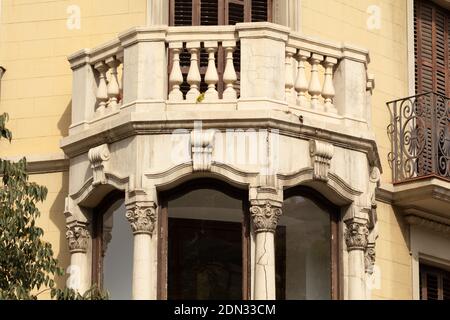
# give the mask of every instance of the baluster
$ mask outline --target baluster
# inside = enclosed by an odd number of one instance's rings
[[[335,95],[335,91],[333,81],[333,69],[337,62],[337,59],[332,57],[326,57],[323,63],[325,69],[324,78],[324,82],[322,90],[322,96],[324,99],[325,112],[336,113],[338,112],[333,103],[333,100]]]
[[[296,49],[291,47],[286,47],[285,66],[285,98],[288,104],[295,104],[295,95],[294,97],[295,91],[292,89],[294,88],[293,63],[293,57],[296,52]]]
[[[200,42],[187,42],[186,47],[189,51],[191,55],[190,60],[190,65],[187,80],[190,86],[190,90],[188,92],[186,96],[186,100],[191,102],[195,102],[200,94],[199,87],[201,79],[198,62],[198,58],[200,45]]]
[[[298,67],[297,76],[295,84],[295,89],[298,95],[297,98],[297,105],[304,108],[307,107],[307,99],[306,95],[308,91],[308,82],[306,76],[305,67],[305,63],[310,56],[310,52],[302,50],[299,50],[298,54],[296,57],[298,63]]]
[[[183,101],[183,95],[180,89],[180,86],[183,82],[183,78],[180,66],[180,53],[182,50],[183,46],[182,42],[175,42],[173,43],[169,43],[169,48],[172,49],[173,54],[172,69],[169,78],[169,82],[172,89],[169,94],[169,101]]]
[[[99,75],[99,80],[98,84],[96,97],[97,99],[97,112],[102,113],[104,112],[107,104],[108,99],[107,82],[106,77],[106,73],[108,70],[108,66],[102,61],[95,64],[94,68],[98,71]]]
[[[117,72],[117,68],[120,64],[119,60],[115,59],[115,57],[111,57],[106,60],[106,63],[109,67],[111,71],[110,76],[107,87],[107,94],[109,98],[108,105],[107,103],[108,108],[115,108],[118,104],[118,100],[120,92],[119,89],[119,84]]]
[[[218,45],[218,41],[205,41],[204,46],[208,54],[208,63],[207,70],[205,76],[205,81],[208,85],[208,89],[205,93],[205,100],[218,100],[218,93],[216,89],[216,85],[219,79],[217,70],[215,62],[215,54],[217,50]]]
[[[311,76],[308,91],[311,97],[311,108],[316,110],[323,111],[323,106],[320,105],[319,100],[322,88],[320,83],[318,67],[320,63],[323,59],[322,55],[312,53],[311,58],[310,57],[311,71]]]
[[[223,76],[223,80],[225,85],[225,89],[223,93],[223,99],[228,100],[237,100],[237,93],[234,88],[234,84],[237,80],[237,75],[234,67],[233,58],[233,53],[235,49],[236,45],[236,41],[224,41],[222,44],[224,48],[225,52],[226,60],[225,68]]]

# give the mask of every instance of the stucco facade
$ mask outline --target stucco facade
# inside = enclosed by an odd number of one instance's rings
[[[266,277],[274,272],[273,246],[265,248],[283,201],[283,190],[300,184],[314,189],[340,208],[339,299],[419,299],[418,261],[423,258],[444,265],[450,264],[448,244],[450,202],[448,181],[427,181],[423,183],[439,190],[441,196],[435,201],[434,192],[422,202],[409,206],[407,195],[425,186],[393,185],[389,159],[391,144],[386,128],[392,120],[386,102],[414,94],[414,58],[411,54],[412,0],[353,1],[349,0],[309,0],[273,1],[273,23],[244,23],[220,28],[168,27],[167,4],[156,0],[32,1],[2,0],[0,12],[0,64],[6,71],[1,81],[0,111],[10,114],[9,128],[13,131],[12,144],[0,142],[0,156],[12,158],[26,155],[30,164],[31,178],[50,190],[39,222],[63,267],[79,265],[82,271],[80,291],[91,284],[91,246],[89,239],[69,234],[70,251],[65,229],[83,228],[91,232],[93,210],[107,193],[114,189],[125,191],[126,212],[134,233],[133,298],[157,299],[158,239],[152,231],[157,228],[158,192],[170,189],[188,180],[200,177],[215,178],[247,190],[252,216],[265,215],[262,225],[254,219],[251,262],[251,298],[275,299],[275,283]],[[234,89],[234,70],[225,68],[224,82],[228,92],[219,98],[215,93],[215,75],[211,64],[208,90],[203,101],[197,102],[199,91],[193,91],[184,98],[177,90],[178,80],[176,51],[184,47],[196,55],[201,47],[214,53],[219,45],[232,53],[240,41],[239,100]],[[253,145],[246,143],[242,157],[231,157],[227,139],[238,139],[243,131],[258,145],[259,155],[255,157]],[[102,81],[102,68],[117,70],[115,87]],[[151,221],[152,227],[138,221],[141,213]],[[170,152],[181,144],[181,157]],[[196,83],[196,74],[190,71],[192,83]],[[63,287],[66,278],[57,282]]]

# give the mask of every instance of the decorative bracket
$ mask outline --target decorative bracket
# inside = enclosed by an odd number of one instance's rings
[[[193,130],[191,133],[191,148],[193,164],[193,171],[210,171],[211,169],[212,159],[213,145],[215,130],[208,130],[204,131],[198,130]]]
[[[329,180],[328,176],[331,160],[333,156],[334,152],[334,148],[332,144],[320,141],[314,140],[310,140],[310,154],[313,165],[314,171],[313,175],[313,179],[322,181],[326,182]]]
[[[107,144],[102,144],[102,145],[89,149],[88,157],[91,164],[91,168],[93,169],[93,180],[92,184],[95,186],[97,185],[106,183],[105,169],[107,162],[110,158],[110,152]]]

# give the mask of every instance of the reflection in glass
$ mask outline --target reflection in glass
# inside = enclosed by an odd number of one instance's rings
[[[123,200],[119,200],[113,204],[103,216],[102,250],[103,256],[103,288],[108,291],[112,300],[128,299],[132,299],[132,272],[133,250],[133,237],[130,225],[125,216],[125,208]]]
[[[282,288],[283,292],[279,293],[280,298],[304,300],[325,299],[331,299],[331,224],[330,213],[317,206],[313,201],[305,197],[299,196],[294,196],[285,200],[283,206],[283,214],[279,223],[279,229],[284,235],[285,249],[279,242],[280,237],[277,237],[277,250],[283,252],[285,256],[285,263],[277,266],[277,276],[278,280],[282,279],[284,283],[278,285],[278,289]],[[279,261],[283,259],[276,259]]]
[[[207,189],[199,189],[190,192],[174,200],[168,202],[169,223],[168,242],[168,299],[242,299],[242,201],[233,198],[219,191]]]

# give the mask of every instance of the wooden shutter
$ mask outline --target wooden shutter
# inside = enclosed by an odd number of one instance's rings
[[[171,5],[170,24],[174,26],[189,26],[193,25],[193,4],[192,0],[177,0],[175,1],[171,1]]]
[[[425,265],[420,265],[420,296],[422,300],[450,300],[450,272],[446,270],[438,268]]]
[[[254,22],[258,22],[271,21],[271,10],[269,9],[271,6],[271,0],[252,0],[251,3],[251,21]]]
[[[217,25],[234,25],[241,22],[251,22],[270,21],[271,17],[272,0],[170,0],[170,17],[169,21],[171,26]],[[190,54],[184,50],[180,55],[180,65],[184,80],[180,87],[184,95],[189,91],[189,85],[186,81],[190,63]],[[206,52],[203,49],[200,54],[199,64],[202,80],[200,84],[200,91],[203,92],[207,90],[207,85],[204,81],[208,61]],[[217,55],[217,68],[220,79],[217,88],[221,96],[223,89],[222,77],[223,75],[225,58],[222,48],[219,48]],[[238,43],[234,55],[234,65],[238,78],[235,84],[235,89],[239,91],[240,61],[240,43]],[[169,75],[172,66],[169,64],[168,73]]]
[[[419,94],[432,91],[447,96],[449,95],[449,78],[450,74],[449,69],[449,23],[450,15],[449,11],[438,6],[430,1],[419,0],[414,2],[415,42],[415,60],[416,94]]]

